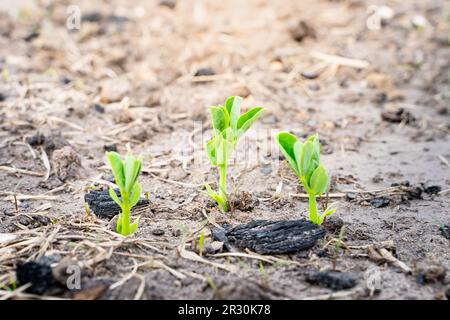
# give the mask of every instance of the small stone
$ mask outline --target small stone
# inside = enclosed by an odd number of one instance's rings
[[[378,197],[380,198],[375,198],[370,201],[370,204],[376,208],[380,208],[388,206],[390,202],[390,199],[385,197]]]
[[[244,85],[240,85],[235,87],[232,89],[232,95],[235,96],[239,96],[244,98],[248,97],[251,93],[250,89],[246,86]]]
[[[176,0],[161,0],[159,3],[160,6],[166,7],[170,9],[174,9],[176,6],[176,2],[177,4]]]
[[[298,42],[302,42],[305,38],[309,37],[310,38],[314,38],[316,37],[316,33],[314,29],[309,24],[302,20],[301,20],[293,27],[292,27],[290,31],[292,38]]]
[[[165,234],[165,231],[162,229],[157,228],[152,230],[152,234],[156,236],[161,236]]]
[[[116,152],[118,151],[117,146],[117,144],[113,143],[115,144],[105,145],[104,146],[104,151],[110,152],[112,151]]]
[[[110,79],[103,82],[101,86],[101,91],[100,93],[102,103],[106,103],[119,102],[126,96],[130,90],[130,85],[127,80],[118,78]]]
[[[272,167],[270,166],[265,166],[260,169],[261,173],[265,174],[266,175],[270,174],[271,172],[272,174]]]
[[[199,68],[194,74],[195,77],[204,76],[211,76],[216,74],[214,70],[210,68]]]
[[[100,104],[95,104],[94,107],[95,111],[102,114],[105,113],[105,108]]]

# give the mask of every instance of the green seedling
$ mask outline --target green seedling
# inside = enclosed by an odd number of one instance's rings
[[[202,232],[199,239],[199,253],[200,257],[202,257],[203,251],[205,240],[205,234],[206,233]]]
[[[259,271],[263,280],[265,286],[268,287],[269,285],[269,275],[267,271],[266,271],[262,262],[260,260],[259,265]]]
[[[123,161],[117,152],[107,152],[106,155],[112,169],[116,183],[119,188],[122,200],[118,197],[112,186],[109,190],[109,194],[114,201],[119,205],[122,211],[118,218],[116,231],[122,235],[127,236],[136,232],[138,226],[139,218],[138,218],[131,224],[130,214],[131,210],[139,201],[141,192],[141,188],[138,179],[142,169],[142,157],[136,157],[129,153],[128,153]]]
[[[305,190],[309,196],[310,218],[311,222],[319,225],[323,223],[326,217],[332,215],[336,210],[334,203],[326,208],[322,214],[319,214],[317,206],[317,198],[326,193],[329,187],[329,179],[328,174],[325,168],[321,163],[320,159],[321,153],[321,145],[317,134],[308,137],[303,144],[293,135],[286,132],[278,133],[277,139],[281,150],[288,162],[290,166],[301,182]]]
[[[213,106],[210,108],[213,128],[213,137],[206,145],[206,151],[212,165],[218,167],[220,176],[219,181],[219,188],[218,192],[213,191],[211,187],[207,184],[205,185],[206,193],[211,198],[216,201],[219,206],[224,212],[228,212],[230,208],[228,201],[227,190],[227,163],[235,149],[238,139],[244,135],[244,134],[261,115],[264,110],[262,107],[254,107],[247,112],[241,115],[240,110],[242,98],[237,96],[232,96],[226,100],[225,106]]]

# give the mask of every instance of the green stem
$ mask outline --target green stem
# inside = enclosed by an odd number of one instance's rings
[[[309,193],[309,198],[310,216],[310,221],[316,224],[320,224],[319,219],[317,208],[317,204],[316,197],[313,193]]]
[[[220,187],[219,193],[224,202],[223,209],[226,212],[230,211],[229,210],[228,202],[227,197],[227,176],[226,178],[227,172],[226,168],[227,170],[226,164],[219,167],[220,171],[219,189]]]
[[[122,219],[122,227],[121,234],[125,236],[129,235],[130,233],[130,211],[131,209],[129,205],[128,197],[123,197]]]

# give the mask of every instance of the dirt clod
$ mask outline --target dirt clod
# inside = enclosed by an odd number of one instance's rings
[[[81,166],[81,161],[77,153],[71,146],[66,146],[61,149],[55,150],[52,156],[52,163],[54,170],[55,175],[62,181],[67,181],[65,180],[76,178],[79,170]]]
[[[231,197],[230,201],[232,209],[237,209],[241,211],[250,211],[254,209],[259,204],[259,200],[250,193],[245,191],[242,191],[236,195]]]
[[[323,224],[323,226],[327,231],[331,233],[335,233],[340,232],[340,231],[344,225],[344,221],[340,218],[336,216],[330,216],[328,217],[327,217]]]
[[[415,121],[415,117],[408,111],[403,108],[399,108],[398,110],[394,111],[388,111],[382,112],[381,117],[384,121],[392,123],[397,123],[404,122],[405,124],[409,124],[414,122]]]
[[[446,269],[442,266],[434,265],[430,265],[432,266],[425,266],[421,267],[418,269],[416,277],[416,281],[420,284],[443,282],[445,278],[446,274]]]
[[[297,24],[290,29],[290,32],[293,39],[298,42],[302,42],[305,38],[309,37],[310,38],[314,38],[316,37],[316,33],[314,28],[309,25],[310,24],[302,20],[299,20]]]

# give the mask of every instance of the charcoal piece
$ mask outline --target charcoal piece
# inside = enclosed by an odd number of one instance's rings
[[[438,194],[441,190],[442,188],[440,186],[436,185],[431,185],[433,186],[427,186],[424,190],[425,193],[430,194]]]
[[[380,198],[375,198],[370,201],[370,204],[376,208],[380,208],[388,206],[390,202],[390,199],[386,197],[378,197]]]
[[[409,189],[411,190],[406,190],[408,199],[412,200],[415,199],[419,200],[422,199],[422,194],[423,190],[421,187],[417,186],[414,186]]]
[[[326,233],[325,229],[310,222],[305,220],[270,221],[266,220],[256,220],[249,223],[231,228],[226,227],[223,231],[215,229],[213,233],[214,238],[219,241],[224,242],[224,247],[233,246],[250,249],[260,254],[277,254],[292,253],[311,248],[317,240],[323,237]],[[223,237],[225,234],[226,240]]]
[[[99,191],[95,189],[84,195],[84,201],[88,204],[90,209],[98,216],[102,218],[112,218],[120,212],[120,208],[116,202],[110,197],[108,190],[103,190]],[[145,206],[150,204],[149,200],[141,198],[134,208]],[[121,200],[121,197],[119,189],[114,189],[115,192],[118,196]]]
[[[445,238],[450,239],[450,226],[448,225],[443,225],[441,226],[440,227],[441,233]]]
[[[306,281],[312,284],[321,286],[329,288],[333,290],[340,290],[352,288],[356,285],[356,280],[351,274],[342,272],[330,271],[320,271],[314,272],[309,273],[306,277]]]
[[[24,264],[19,264],[16,269],[16,276],[19,287],[20,286],[31,283],[30,287],[26,289],[26,292],[36,294],[42,294],[50,288],[54,284],[54,280],[52,272],[52,269],[48,263],[28,262]]]
[[[212,230],[212,236],[214,240],[219,241],[223,243],[223,246],[226,251],[233,251],[233,249],[228,240],[226,233],[227,230],[224,228],[216,228]]]
[[[26,138],[26,142],[32,146],[36,146],[41,145],[45,142],[45,136],[41,132],[37,132],[37,133],[30,137],[28,137]]]

